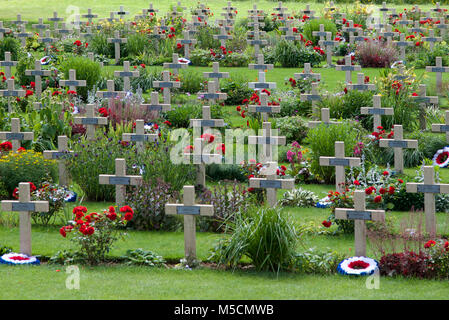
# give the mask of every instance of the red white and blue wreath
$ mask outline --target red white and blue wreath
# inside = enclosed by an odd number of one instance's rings
[[[442,168],[447,167],[449,164],[449,146],[447,146],[442,149],[438,150],[435,154],[433,158],[433,164],[434,166],[438,166]]]
[[[32,256],[31,257],[24,254],[18,253],[9,253],[2,255],[0,258],[0,263],[4,264],[17,265],[28,265],[26,264],[38,265],[41,263],[40,262],[36,257]]]
[[[360,276],[373,274],[378,267],[378,262],[372,258],[364,257],[363,256],[359,257],[355,256],[356,257],[351,257],[344,260],[338,265],[337,269],[338,273],[345,275],[356,275]]]

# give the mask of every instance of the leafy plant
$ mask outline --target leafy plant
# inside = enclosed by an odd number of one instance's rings
[[[294,116],[296,117],[291,117],[275,118],[274,121],[275,122],[274,127],[279,130],[279,136],[285,136],[288,144],[294,141],[300,142],[307,136],[308,128],[304,120],[298,116]]]
[[[134,250],[127,250],[126,254],[122,257],[125,261],[125,264],[130,265],[138,265],[150,267],[165,267],[166,262],[162,256],[160,256],[153,252],[139,248]]]
[[[345,258],[344,254],[339,253],[328,248],[326,251],[319,251],[315,248],[309,248],[303,252],[295,254],[294,259],[294,267],[300,272],[310,274],[331,274],[336,272],[338,264]]]
[[[334,38],[337,32],[337,28],[334,22],[328,19],[325,19],[321,18],[319,19],[315,19],[309,20],[304,24],[303,28],[303,32],[305,36],[307,39],[312,41],[314,45],[318,44],[319,37],[315,36],[313,36],[313,32],[316,31],[320,31],[320,24],[323,24],[325,32],[332,32],[332,39]]]
[[[317,196],[311,191],[302,189],[303,188],[298,188],[291,191],[285,192],[282,199],[278,202],[283,206],[304,207],[314,207],[319,200]]]
[[[398,52],[395,47],[391,44],[387,42],[377,41],[365,41],[358,44],[356,48],[355,54],[355,58],[363,68],[389,68],[394,62],[398,60]]]

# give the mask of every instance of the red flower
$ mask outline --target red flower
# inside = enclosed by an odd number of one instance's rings
[[[145,70],[146,66],[146,65],[142,63],[141,65],[140,63],[140,67],[144,68]]]
[[[373,192],[372,187],[367,188],[365,190],[365,194],[368,195],[369,195]]]
[[[125,213],[124,218],[124,220],[129,221],[133,218],[133,213],[134,213],[132,208],[131,207],[126,205],[121,208],[120,207],[120,212]]]
[[[169,125],[167,126],[171,126],[172,125],[170,121],[166,120],[165,122],[164,120],[164,124]]]
[[[91,226],[89,226],[86,230],[87,235],[92,235],[94,233],[95,229]]]
[[[382,186],[379,190],[379,193],[383,195],[384,194],[386,193],[386,188],[385,190]]]
[[[368,267],[369,265],[369,264],[361,260],[356,260],[358,261],[353,261],[348,264],[348,267],[352,269],[364,269]]]
[[[394,186],[390,186],[388,190],[388,193],[391,195],[393,195],[395,191],[395,187]]]
[[[80,45],[81,47],[82,43],[80,40],[76,40],[73,44],[79,47]]]
[[[398,179],[398,182],[402,184],[403,183],[405,182],[401,179]]]
[[[4,151],[8,151],[12,149],[12,143],[8,141],[1,143],[0,146],[0,150]]]
[[[432,247],[437,243],[433,240],[429,240],[424,246],[424,248],[428,248]]]
[[[237,106],[236,109],[236,111],[240,112],[241,110],[241,106]]]
[[[390,175],[389,174],[389,172],[385,170],[384,172],[383,170],[383,175],[386,176]]]
[[[52,96],[56,96],[61,94],[63,92],[58,91],[54,91],[52,94]]]
[[[328,228],[333,224],[331,223],[333,222],[324,220],[323,222],[322,220],[322,225],[327,228]]]
[[[60,234],[64,237],[66,237],[66,234],[65,227],[61,227],[59,231]]]
[[[360,184],[361,183],[357,180],[354,180],[354,185],[355,185],[359,186]]]
[[[101,117],[106,117],[108,116],[108,112],[106,108],[104,107],[101,108],[97,111],[103,116]]]
[[[412,96],[416,96],[415,97],[419,95],[415,92],[414,93],[413,91]]]
[[[221,152],[222,155],[225,154],[225,144],[221,143],[223,144],[221,144],[218,146],[217,146],[216,150],[217,152]]]
[[[375,197],[374,200],[375,203],[380,203],[382,201],[382,197],[379,195]]]

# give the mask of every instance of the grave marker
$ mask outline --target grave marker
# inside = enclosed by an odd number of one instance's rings
[[[149,141],[157,141],[158,139],[158,134],[145,134],[145,132],[144,128],[145,124],[144,120],[140,119],[138,119],[134,122],[136,123],[135,128],[135,133],[123,133],[122,140],[124,141],[131,142],[135,142],[138,152],[143,152],[144,148],[144,142]]]
[[[346,55],[345,58],[345,65],[339,65],[335,66],[335,69],[338,71],[344,71],[345,73],[345,81],[347,84],[352,82],[352,72],[355,71],[361,71],[361,66],[357,65],[352,65],[352,60],[350,55]]]
[[[11,131],[9,132],[0,132],[0,140],[6,140],[11,141],[12,145],[12,151],[18,151],[18,150],[21,146],[21,141],[23,141],[27,140],[32,141],[34,138],[34,132],[21,132],[20,119],[18,118],[11,118]]]
[[[267,122],[268,120],[268,114],[271,113],[280,113],[280,106],[278,105],[269,105],[268,100],[268,95],[265,93],[261,93],[260,96],[260,101],[259,105],[249,105],[248,110],[249,112],[256,113],[261,113],[262,115],[262,121]]]
[[[219,80],[223,78],[229,78],[229,72],[220,72],[219,69],[219,62],[213,62],[212,67],[212,72],[203,72],[203,76],[206,78],[211,79],[215,84],[215,88],[218,92],[220,89],[220,87]]]
[[[22,89],[16,90],[15,87],[15,80],[13,79],[7,79],[7,89],[3,90],[0,90],[0,96],[7,97],[8,103],[8,112],[11,113],[12,111],[11,101],[10,97],[16,97],[16,98],[25,96],[25,90],[20,90]]]
[[[443,81],[442,83],[443,74],[441,73],[445,73],[449,72],[449,67],[443,67],[442,58],[443,57],[436,57],[436,62],[435,66],[426,66],[426,71],[429,72],[434,72],[436,75],[436,85],[438,93],[439,94],[443,93],[442,92],[442,87]]]
[[[310,128],[314,128],[322,124],[329,125],[338,125],[339,123],[340,122],[331,121],[330,118],[330,109],[328,108],[321,108],[320,113],[321,111],[321,121],[309,121],[308,123],[308,127]]]
[[[87,84],[86,80],[77,80],[76,77],[76,70],[74,69],[70,69],[69,72],[69,79],[67,80],[59,80],[59,86],[67,87],[68,86],[70,91],[76,91],[76,88],[79,87],[85,87]]]
[[[65,164],[66,159],[72,157],[75,152],[68,150],[68,140],[67,136],[58,136],[58,150],[54,151],[54,150],[43,150],[43,156],[45,159],[58,160],[59,181],[59,185],[67,187],[69,184],[69,179],[66,167],[66,162]]]
[[[262,127],[263,129],[258,132],[262,131],[262,135],[254,136],[248,136],[248,144],[258,145],[258,147],[262,146],[262,151],[261,153],[259,148],[259,154],[262,153],[259,158],[261,163],[265,163],[271,161],[277,161],[277,145],[286,145],[286,140],[285,136],[274,136],[272,131],[270,122],[263,122]],[[277,133],[277,128],[274,133]],[[273,145],[275,150],[273,151]]]
[[[138,77],[139,75],[139,71],[131,71],[130,69],[130,65],[129,61],[124,61],[123,65],[124,69],[123,71],[114,71],[114,76],[117,77],[122,77],[124,82],[124,91],[127,92],[131,91],[130,77]]]
[[[11,67],[16,66],[18,62],[19,61],[12,61],[11,58],[11,53],[9,52],[5,52],[4,57],[5,55],[5,59],[4,61],[0,61],[0,66],[5,68],[5,77],[8,79],[12,78],[11,77]]]
[[[365,83],[365,77],[364,73],[358,73],[357,76],[357,82],[358,83],[354,84],[351,83],[347,85],[348,90],[356,90],[360,92],[367,91],[373,91],[376,89],[376,85],[375,84]]]
[[[326,58],[327,64],[329,67],[333,66],[332,61],[333,48],[339,44],[339,41],[336,41],[332,40],[332,32],[326,32],[326,40],[322,41],[320,39],[319,44],[320,48],[322,45],[325,49],[326,53]]]
[[[42,78],[40,77],[46,76],[50,76],[52,71],[48,70],[42,70],[42,65],[40,61],[41,60],[35,60],[35,69],[33,70],[25,70],[25,74],[29,76],[34,76],[35,80],[35,92],[37,97],[41,97],[40,96],[42,92]]]
[[[170,89],[173,88],[180,88],[181,86],[181,82],[177,81],[170,81],[170,72],[168,71],[164,71],[162,72],[163,76],[163,80],[161,81],[154,81],[153,84],[154,88],[161,88],[163,91],[164,103],[169,105],[171,104],[171,100]]]
[[[114,30],[114,38],[108,38],[107,41],[108,43],[112,43],[114,44],[115,56],[115,64],[118,65],[120,60],[120,44],[125,43],[127,43],[127,38],[120,38],[120,33],[117,29],[115,32]]]
[[[418,102],[420,107],[420,113],[419,117],[420,127],[421,130],[425,130],[427,129],[426,120],[426,108],[427,104],[438,104],[438,96],[427,96],[426,91],[426,85],[424,84],[420,84],[419,87],[419,94],[416,96],[412,96],[412,99]]]
[[[445,124],[432,124],[432,132],[445,132],[446,134],[446,140],[449,144],[449,112],[447,109],[445,112]]]
[[[107,125],[107,118],[103,117],[95,117],[95,109],[94,111],[95,106],[91,104],[87,104],[89,105],[86,105],[86,115],[85,117],[75,116],[74,119],[75,124],[79,124],[84,125],[87,127],[86,132],[87,140],[91,141],[95,140],[95,135],[96,127],[100,125]]]
[[[381,116],[384,115],[393,115],[394,113],[394,109],[392,108],[382,108],[381,105],[381,96],[379,95],[373,95],[373,107],[362,107],[361,110],[361,114],[367,115],[365,114],[373,115],[373,132],[377,132],[379,126],[381,126]]]

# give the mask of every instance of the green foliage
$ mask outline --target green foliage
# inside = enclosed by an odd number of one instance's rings
[[[190,58],[189,58],[193,66],[207,66],[212,62],[212,58],[211,54],[209,50],[198,48],[196,48],[190,52]]]
[[[11,60],[13,61],[17,61],[19,60],[19,56],[21,52],[21,44],[20,40],[17,39],[12,37],[4,37],[0,42],[0,61],[4,61],[5,59],[5,52],[10,52],[11,54]]]
[[[213,163],[206,166],[206,174],[208,178],[214,181],[229,180],[233,180],[235,179],[239,181],[243,182],[247,180],[245,176],[242,173],[239,166],[235,164],[217,164]]]
[[[44,159],[41,153],[37,153],[32,150],[25,150],[27,151],[15,152],[11,151],[4,155],[0,159],[0,179],[4,184],[9,194],[11,195],[20,182],[31,182],[38,187],[45,181],[51,180],[52,181],[56,181],[57,173],[57,166],[55,160],[48,160]]]
[[[225,57],[225,59],[220,60],[220,66],[227,67],[247,67],[251,59],[250,55],[247,54],[249,53],[243,52],[241,53],[237,52],[233,52],[231,53],[227,53]]]
[[[4,255],[5,254],[11,253],[12,252],[12,248],[5,246],[0,246],[0,256]]]
[[[100,64],[96,62],[90,60],[89,58],[80,56],[72,56],[65,59],[61,64],[61,70],[64,74],[64,79],[69,79],[69,70],[73,69],[76,70],[76,76],[77,80],[86,80],[86,87],[77,87],[77,94],[85,100],[87,99],[88,95],[88,91],[93,89],[101,77],[101,71]]]
[[[190,125],[190,119],[202,119],[202,105],[195,101],[189,100],[184,103],[177,106],[172,106],[172,110],[169,111],[164,114],[164,118],[171,123],[170,128],[188,128]],[[226,117],[224,114],[223,109],[218,105],[210,105],[212,119],[222,119]]]
[[[300,272],[310,274],[331,274],[336,272],[338,265],[341,261],[345,259],[344,254],[339,253],[328,248],[326,251],[319,251],[314,248],[310,248],[305,251],[300,253],[296,253],[294,259],[294,267]]]
[[[137,56],[143,52],[147,50],[147,49],[150,45],[150,43],[146,34],[140,33],[132,33],[128,35],[127,36],[127,43],[124,45],[128,56]]]
[[[303,188],[298,188],[291,191],[286,191],[283,196],[279,203],[283,206],[304,207],[314,207],[319,200],[317,196],[311,191],[302,189]]]
[[[236,214],[233,222],[228,224],[231,229],[231,233],[229,237],[221,241],[215,249],[213,256],[211,258],[219,263],[236,267],[239,262],[244,255],[250,258],[252,264],[259,270],[267,270],[275,272],[285,269],[291,264],[295,248],[298,240],[297,235],[290,216],[285,213],[281,213],[279,208],[252,208],[245,213],[241,212]]]
[[[5,183],[2,181],[0,181],[0,200],[6,200],[10,198],[10,194],[7,189]]]
[[[115,197],[115,187],[111,185],[100,185],[98,176],[101,174],[114,174],[115,170],[115,158],[125,158],[127,165],[127,174],[139,174],[131,167],[134,163],[134,153],[131,148],[122,146],[119,142],[121,135],[113,138],[109,138],[98,130],[95,141],[89,141],[82,137],[73,145],[73,149],[75,156],[68,159],[67,164],[67,168],[71,175],[75,183],[77,183],[88,199],[92,201],[114,201]]]
[[[275,125],[274,123],[274,128],[279,129],[279,135],[287,137],[285,142],[290,143],[294,141],[301,142],[307,135],[308,129],[307,125],[303,119],[298,116],[290,117],[276,118],[274,119]]]
[[[179,89],[181,92],[185,92],[189,93],[194,94],[202,90],[202,85],[204,80],[203,73],[197,70],[191,70],[193,69],[187,70],[185,69],[180,71],[179,76],[180,80],[182,84],[181,88]]]
[[[310,63],[312,67],[317,66],[320,64],[323,58],[322,56],[310,47],[304,47],[300,44],[295,44],[294,42],[285,40],[280,40],[277,44],[274,49],[274,60],[278,63],[283,67],[303,67],[305,63]]]
[[[205,50],[216,49],[220,47],[220,42],[218,39],[214,39],[213,35],[218,34],[219,29],[215,27],[208,25],[204,26],[202,26],[197,29],[197,33],[195,34],[195,38],[197,41],[196,47]]]
[[[126,254],[122,257],[125,261],[125,264],[130,265],[137,265],[151,267],[166,267],[164,258],[151,251],[145,250],[140,248],[133,250],[127,250]]]
[[[436,62],[436,57],[441,57],[443,66],[449,66],[449,45],[445,42],[435,43],[433,50],[420,50],[413,54],[407,56],[407,61],[410,61],[410,65],[415,68],[424,68],[427,66],[435,66]]]
[[[303,28],[303,32],[306,38],[314,43],[314,45],[317,45],[320,38],[317,36],[313,36],[313,32],[315,31],[319,31],[320,29],[320,24],[323,24],[326,32],[332,32],[332,39],[334,38],[337,32],[337,28],[334,22],[328,19],[321,18],[319,19],[315,19],[309,20],[304,24]]]
[[[34,81],[34,76],[29,76],[25,75],[25,71],[28,70],[34,70],[34,66],[35,60],[32,56],[21,55],[18,62],[16,67],[15,78],[18,84],[21,85],[26,85],[30,84],[31,81]]]
[[[101,32],[96,34],[90,39],[89,44],[90,49],[96,54],[105,56],[109,57],[113,57],[114,53],[114,47],[113,45],[108,43],[107,41],[108,35],[105,33]]]
[[[317,176],[322,179],[327,183],[331,183],[334,179],[335,175],[335,168],[333,167],[320,166],[319,161],[319,156],[334,156],[335,150],[335,141],[343,141],[345,144],[345,156],[352,156],[354,148],[358,140],[358,136],[361,130],[349,121],[343,121],[342,123],[336,126],[329,126],[322,124],[310,130],[307,137],[304,142],[309,145],[312,151],[311,171]]]
[[[253,91],[252,89],[248,88],[248,84],[247,80],[245,76],[241,74],[234,74],[230,78],[226,78],[221,80],[220,85],[221,89],[220,91],[227,94],[227,98],[225,101],[225,105],[236,105],[241,104],[243,100],[251,95]]]
[[[404,165],[407,167],[412,167],[420,165],[426,157],[427,158],[432,159],[437,150],[444,148],[447,144],[444,134],[438,134],[416,130],[410,134],[407,138],[411,139],[418,140],[418,149],[404,149]]]

